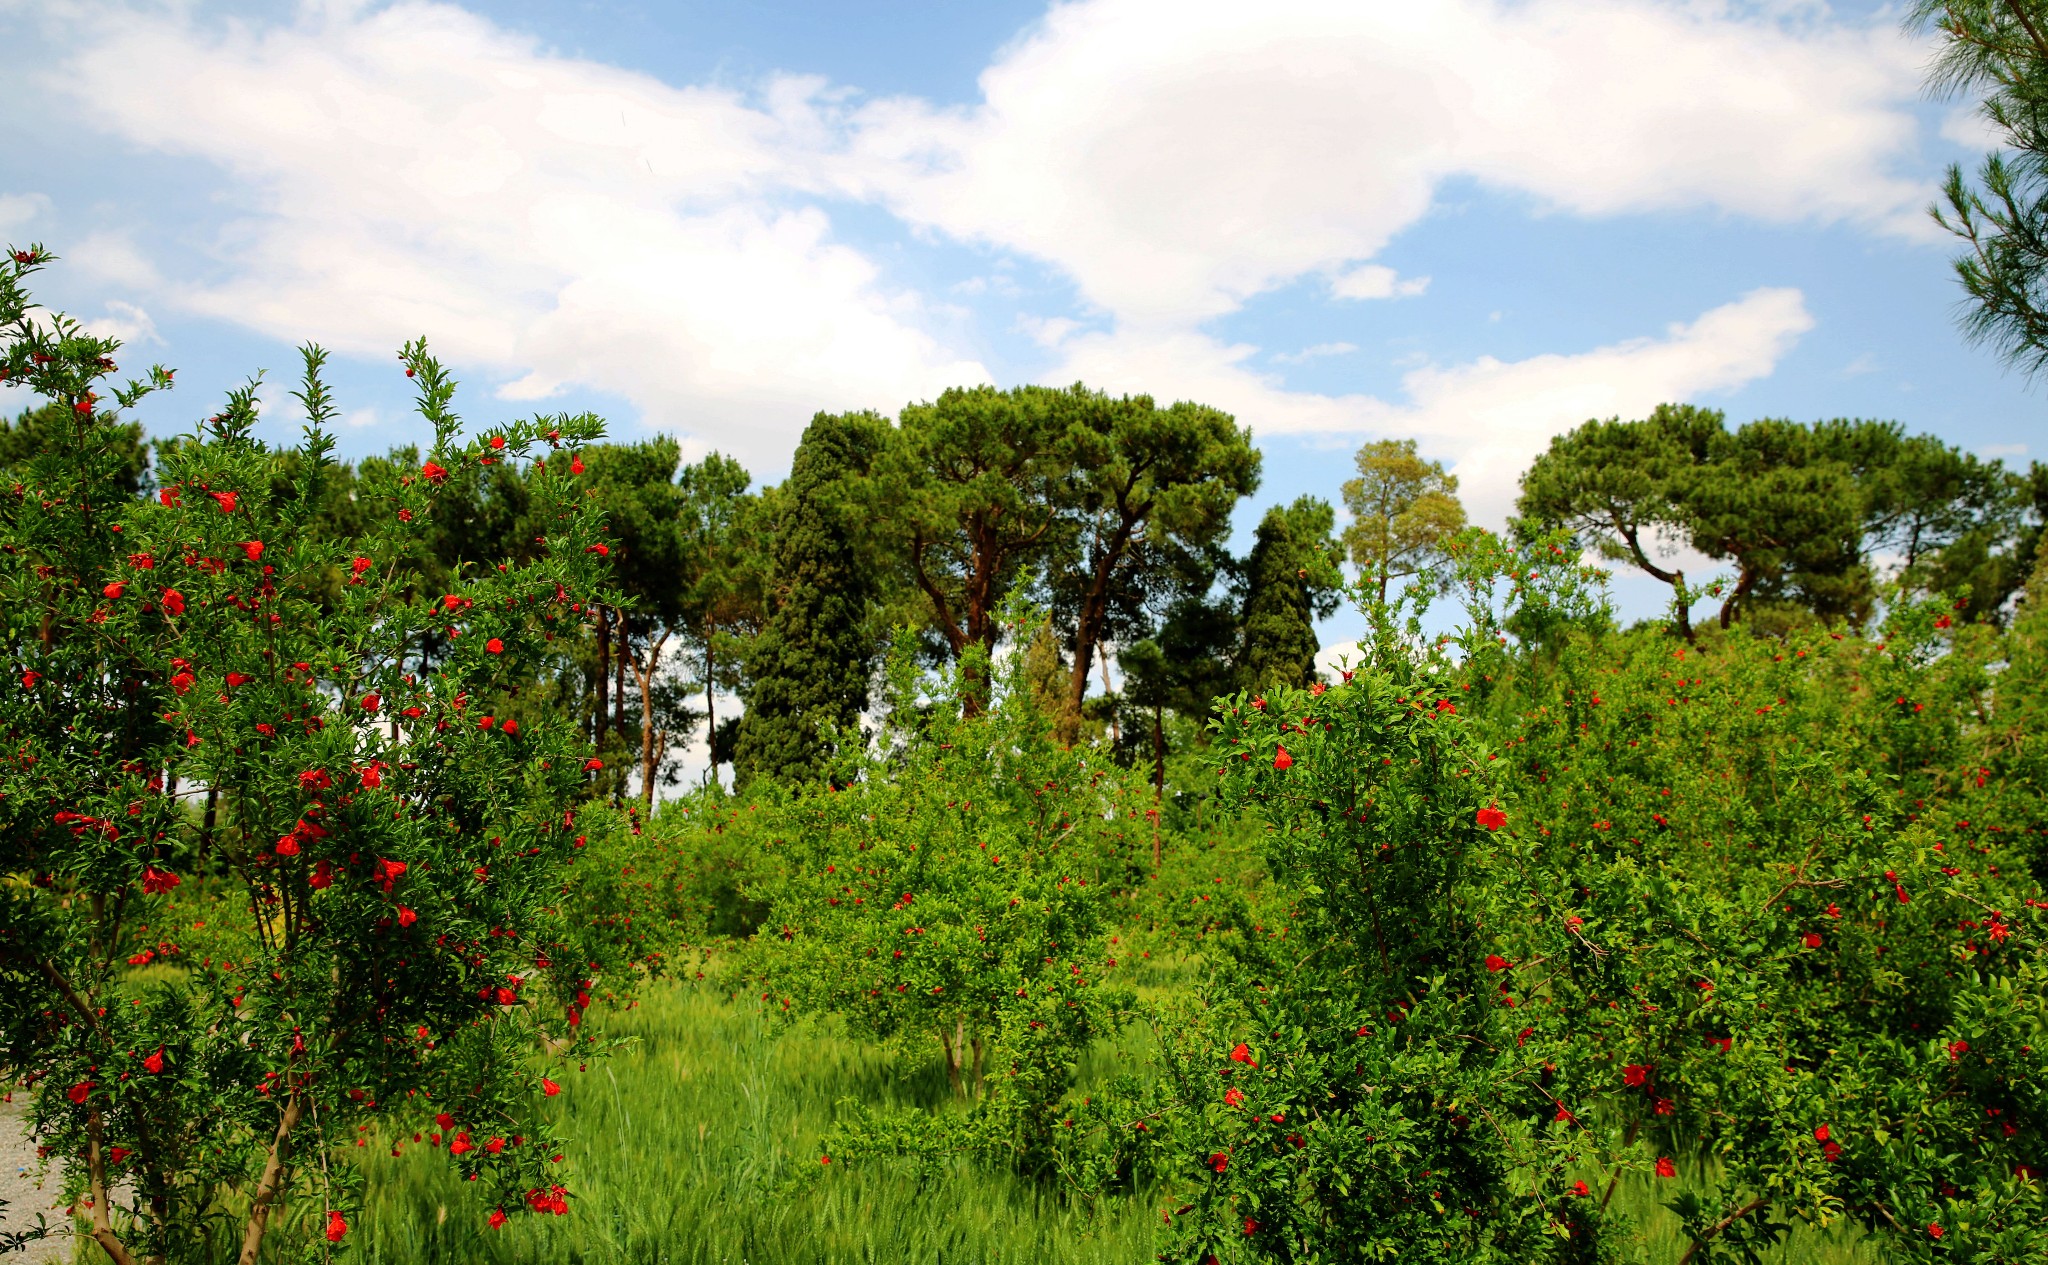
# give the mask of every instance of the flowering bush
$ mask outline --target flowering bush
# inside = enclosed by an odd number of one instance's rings
[[[556,913],[585,763],[569,724],[499,722],[499,708],[593,589],[597,521],[578,505],[575,450],[600,432],[591,416],[526,420],[459,443],[452,382],[418,342],[401,355],[436,441],[419,469],[367,475],[354,490],[367,526],[354,540],[314,531],[334,416],[316,348],[305,351],[305,442],[288,454],[256,442],[253,383],[186,439],[163,447],[154,489],[125,496],[110,441],[124,409],[173,381],[167,370],[109,389],[117,346],[59,316],[36,316],[22,282],[46,257],[29,249],[0,266],[0,380],[69,410],[63,441],[30,462],[0,494],[0,601],[10,667],[0,695],[0,859],[7,878],[0,924],[0,1075],[33,1086],[33,1133],[100,1247],[116,1262],[221,1259],[220,1226],[232,1223],[232,1253],[249,1263],[287,1202],[314,1215],[331,1254],[346,1248],[360,1181],[348,1159],[372,1121],[393,1120],[431,1132],[498,1222],[506,1215],[567,1209],[553,1130],[539,1104],[560,1089],[535,1050],[567,1057],[592,983],[576,937]],[[549,529],[532,561],[465,571],[443,592],[408,598],[396,563],[431,516],[448,470],[530,457],[535,520]],[[449,646],[425,672],[421,646],[437,632]],[[198,787],[217,793],[203,820],[185,801]]]
[[[795,1015],[832,1013],[857,1033],[913,1045],[936,1040],[955,1094],[979,1101],[966,1115],[888,1120],[852,1105],[833,1144],[841,1159],[884,1153],[934,1156],[965,1151],[998,1157],[1028,1168],[1055,1164],[1061,1101],[1080,1053],[1128,998],[1103,987],[1102,974],[1115,966],[1105,944],[1100,883],[1090,884],[1075,839],[1102,811],[1105,772],[1079,750],[1059,748],[1016,668],[976,714],[962,716],[962,689],[987,679],[986,665],[957,672],[934,699],[917,699],[911,660],[899,655],[893,666],[893,707],[877,749],[832,785],[774,804],[767,860],[775,875],[761,890],[771,903],[750,960],[764,1006]]]
[[[1229,941],[1202,1011],[1169,1049],[1181,1203],[1170,1212],[1180,1259],[1296,1258],[1319,1253],[1448,1260],[1627,1259],[1635,1238],[1608,1203],[1623,1176],[1666,1187],[1695,1259],[1755,1253],[1797,1222],[1852,1223],[1884,1240],[1887,1260],[2036,1261],[2048,1247],[2042,1181],[2048,1033],[2038,764],[2025,737],[2040,706],[2038,654],[2048,623],[2039,582],[2011,633],[1955,626],[1947,603],[1896,601],[1880,642],[1815,627],[1769,638],[1710,630],[1693,647],[1653,629],[1615,632],[1582,573],[1550,546],[1468,545],[1461,555],[1468,616],[1454,660],[1379,609],[1367,667],[1328,691],[1233,700],[1218,720],[1224,785],[1265,816],[1274,878],[1297,898],[1288,924]]]

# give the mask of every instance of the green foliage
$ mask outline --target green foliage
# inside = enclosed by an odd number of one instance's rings
[[[789,479],[772,503],[776,511],[765,628],[750,649],[747,665],[751,680],[735,753],[735,778],[743,785],[758,777],[795,785],[816,780],[833,757],[833,735],[852,743],[867,707],[876,646],[869,617],[878,596],[873,570],[860,550],[861,487],[887,441],[888,423],[876,415],[860,414],[815,416],[798,448]]]
[[[1337,570],[1343,551],[1333,538],[1334,512],[1327,502],[1305,495],[1289,506],[1270,509],[1261,522],[1246,567],[1239,673],[1244,687],[1306,687],[1314,677],[1314,660],[1320,643],[1313,621],[1335,611],[1342,580]]]
[[[983,708],[963,709],[960,703],[987,678],[986,666],[970,660],[925,699],[909,653],[899,650],[892,667],[893,707],[876,752],[826,785],[776,805],[769,859],[774,877],[759,888],[771,906],[748,960],[764,999],[797,1016],[832,1014],[856,1034],[913,1046],[937,1040],[955,1093],[976,1100],[973,1111],[940,1119],[875,1116],[854,1103],[835,1143],[835,1159],[911,1154],[930,1164],[963,1152],[1033,1171],[1059,1163],[1062,1106],[1077,1059],[1124,1000],[1099,985],[1106,958],[1102,883],[1089,881],[1079,837],[1103,813],[1106,771],[1050,740],[1051,719],[1035,705],[1018,661]]]
[[[446,1113],[464,1144],[450,1149],[479,1199],[512,1212],[564,1209],[534,1048],[575,1039],[589,969],[554,903],[573,841],[564,808],[581,784],[582,751],[570,724],[499,724],[508,690],[547,649],[575,599],[593,591],[597,520],[578,506],[566,453],[599,434],[594,417],[536,418],[459,445],[451,380],[418,342],[403,353],[436,444],[419,468],[359,480],[363,534],[339,540],[319,527],[335,409],[319,376],[324,355],[308,347],[299,398],[310,419],[303,444],[288,458],[253,441],[255,386],[238,389],[197,435],[164,447],[155,498],[132,498],[132,433],[100,393],[116,347],[58,314],[35,319],[21,281],[43,258],[31,250],[0,266],[6,376],[62,408],[48,448],[14,468],[12,493],[0,496],[0,604],[10,662],[0,768],[0,1022],[7,1032],[0,1074],[33,1084],[31,1125],[100,1246],[117,1262],[203,1259],[222,1218],[233,1218],[242,1261],[254,1260],[273,1209],[292,1199],[318,1205],[340,1252],[362,1188],[347,1142],[361,1121]],[[529,457],[534,516],[548,535],[532,560],[456,577],[444,594],[421,594],[398,573],[451,471]],[[218,825],[198,832],[175,795],[178,784],[217,791]],[[177,887],[223,893],[190,925],[177,915]],[[161,369],[108,395],[120,410],[171,381]],[[434,629],[449,648],[431,675],[416,660]]]
[[[2011,363],[2031,373],[2048,363],[2048,317],[2042,303],[2044,276],[2048,276],[2048,242],[2042,230],[2048,218],[2048,184],[2043,181],[2048,152],[2048,7],[2035,0],[1915,0],[1906,18],[1909,31],[1938,34],[1941,44],[1927,71],[1929,88],[1943,95],[1962,93],[1978,98],[1976,112],[1995,132],[1999,149],[1985,158],[1974,183],[1966,179],[1959,163],[1950,165],[1942,192],[1946,208],[1932,207],[1933,219],[1965,244],[1953,267],[1969,301],[1961,320],[1966,335],[1995,348]]]
[[[1387,602],[1389,582],[1449,561],[1444,547],[1465,525],[1465,512],[1456,495],[1458,479],[1437,462],[1425,461],[1417,455],[1415,440],[1374,440],[1356,453],[1357,476],[1343,484],[1343,500],[1353,519],[1342,535],[1352,560],[1374,584],[1376,601]]]
[[[1690,607],[1702,595],[1723,596],[1719,621],[1725,629],[1739,614],[1764,633],[1816,619],[1861,628],[1876,609],[1875,561],[1882,554],[1898,558],[1904,584],[1921,594],[1969,583],[1975,595],[1970,612],[1995,619],[2023,574],[2028,483],[1931,436],[1907,436],[1896,423],[1838,419],[1805,425],[1777,419],[1761,419],[1729,432],[1719,412],[1662,404],[1643,421],[1593,420],[1555,439],[1524,475],[1518,508],[1528,529],[1566,528],[1604,557],[1627,562],[1674,588],[1673,627],[1691,641]],[[1732,584],[1689,585],[1681,570],[1656,563],[1650,551],[1659,542],[1684,544],[1736,568]]]

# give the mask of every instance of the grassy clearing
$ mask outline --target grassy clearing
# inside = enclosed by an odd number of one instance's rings
[[[403,1140],[398,1158],[371,1142],[367,1206],[351,1237],[359,1260],[384,1265],[609,1265],[613,1262],[740,1265],[852,1265],[856,1262],[1133,1265],[1155,1259],[1156,1202],[1140,1194],[1088,1205],[1019,1178],[961,1168],[930,1181],[820,1166],[820,1138],[841,1098],[946,1109],[950,1096],[937,1058],[881,1049],[815,1028],[786,1028],[708,984],[664,984],[648,988],[639,1007],[604,1017],[607,1030],[639,1039],[618,1056],[595,1063],[565,1086],[572,1213],[564,1218],[519,1217],[494,1232],[437,1150]],[[1648,1262],[1669,1265],[1684,1252],[1674,1217],[1660,1206],[1676,1182],[1624,1182],[1613,1200],[1645,1230]],[[1801,1231],[1763,1259],[1773,1265],[1876,1265],[1876,1252],[1851,1240]],[[297,1260],[316,1231],[317,1210],[301,1209],[268,1243],[267,1260]],[[1099,1048],[1083,1070],[1084,1081],[1105,1077],[1140,1053],[1143,1036],[1135,1034],[1121,1049]],[[81,1244],[78,1262],[105,1262],[97,1248]]]

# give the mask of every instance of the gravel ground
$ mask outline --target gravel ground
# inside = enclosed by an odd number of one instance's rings
[[[62,1225],[67,1220],[49,1207],[54,1198],[54,1184],[49,1189],[38,1185],[36,1151],[26,1135],[25,1105],[16,1094],[16,1101],[0,1103],[0,1199],[7,1200],[6,1208],[0,1208],[0,1232],[17,1230],[34,1224],[38,1211],[45,1212],[52,1223]],[[30,1245],[27,1253],[0,1256],[3,1265],[42,1264],[69,1260],[71,1242],[68,1228]]]

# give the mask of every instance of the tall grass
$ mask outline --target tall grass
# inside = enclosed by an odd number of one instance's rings
[[[839,1098],[943,1107],[949,1093],[941,1067],[813,1030],[787,1031],[702,986],[666,985],[649,988],[640,1007],[609,1019],[609,1030],[639,1038],[624,1054],[593,1065],[565,1088],[573,1212],[564,1218],[520,1217],[494,1232],[437,1152],[418,1146],[372,1161],[360,1247],[366,1260],[380,1263],[649,1262],[819,1262],[1141,1262],[1153,1257],[1150,1205],[1127,1199],[1092,1208],[1015,1177],[961,1169],[927,1181],[821,1165],[820,1137]]]
[[[571,1077],[560,1100],[568,1117],[564,1171],[573,1196],[566,1218],[520,1216],[495,1232],[441,1151],[400,1138],[397,1158],[386,1139],[369,1141],[367,1204],[350,1235],[355,1260],[384,1265],[668,1265],[848,1265],[859,1264],[1114,1265],[1155,1261],[1156,1201],[1141,1194],[1088,1203],[1007,1174],[958,1168],[928,1180],[819,1164],[821,1137],[840,1098],[948,1110],[949,1090],[937,1058],[885,1050],[814,1027],[786,1028],[709,982],[655,984],[634,1009],[604,1015],[606,1030],[638,1039],[621,1053]],[[1622,1182],[1612,1202],[1643,1230],[1643,1260],[1672,1265],[1686,1248],[1675,1217],[1661,1205],[1681,1183],[1647,1180]],[[1881,1258],[1870,1243],[1802,1228],[1761,1258],[1770,1265],[1875,1265]],[[298,1208],[266,1243],[265,1260],[303,1260],[322,1220],[317,1209]],[[1142,1032],[1117,1047],[1100,1046],[1081,1069],[1084,1081],[1106,1077],[1142,1051]],[[1168,964],[1141,992],[1181,982]],[[106,1257],[81,1243],[76,1260],[101,1265]]]

